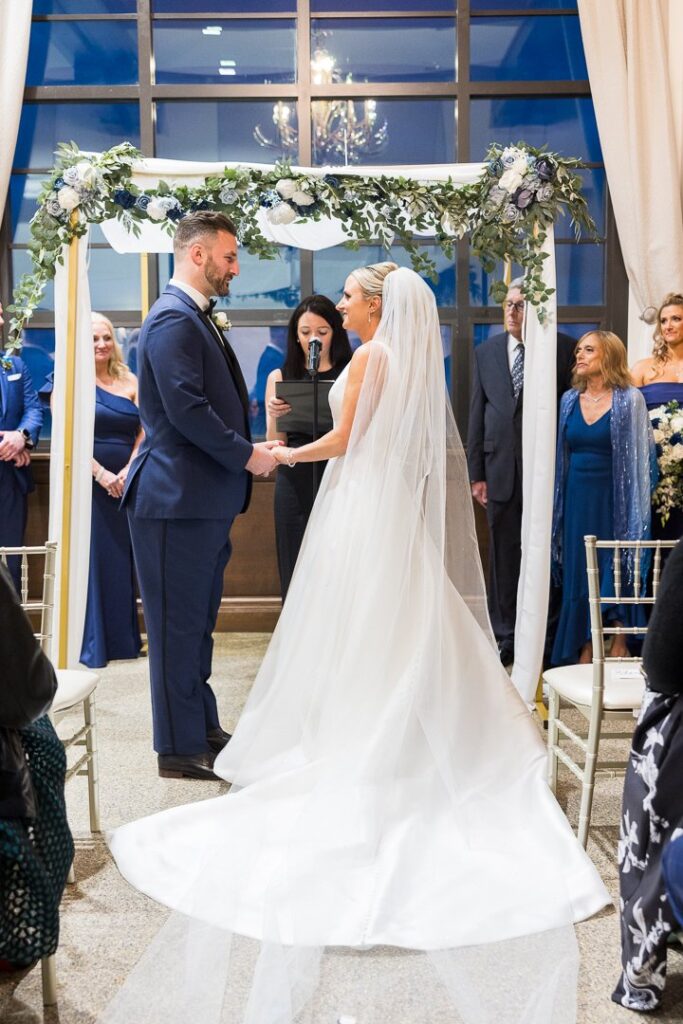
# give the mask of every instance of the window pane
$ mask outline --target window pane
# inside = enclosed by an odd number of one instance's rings
[[[10,181],[10,203],[12,234],[12,242],[17,243],[30,243],[29,223],[37,209],[36,203],[42,183],[46,177],[42,175],[12,175]]]
[[[198,20],[187,21],[175,20],[155,22],[153,36],[157,83],[171,84],[179,82],[236,84],[241,83],[289,83],[295,81],[296,59],[296,34],[294,21],[285,20],[269,21],[221,21],[213,19],[210,25]]]
[[[578,16],[548,16],[496,17],[472,19],[470,36],[471,56],[470,74],[473,81],[492,80],[575,80],[588,78],[584,56]]]
[[[605,248],[603,244],[565,244],[556,246],[557,300],[559,305],[601,305],[604,301],[604,283],[605,271],[604,262]]]
[[[404,164],[449,163],[455,160],[456,143],[455,139],[456,105],[454,100],[367,100],[354,101],[317,101],[312,104],[313,122],[313,165],[374,164]]]
[[[33,267],[29,252],[24,249],[14,249],[11,254],[12,264],[13,283],[16,287],[22,275],[32,273]],[[37,309],[41,311],[54,311],[54,286],[51,280],[47,285],[39,303]]]
[[[52,167],[57,143],[73,139],[84,150],[103,151],[126,139],[136,146],[140,144],[139,111],[137,103],[60,102],[56,103],[27,103],[23,105],[18,139],[13,166],[24,168],[33,167]]]
[[[578,171],[582,181],[584,195],[588,203],[589,211],[595,222],[599,235],[604,237],[606,229],[606,210],[607,188],[605,171],[599,168]],[[556,239],[574,239],[574,233],[569,215],[557,217],[555,225],[555,233]]]
[[[26,84],[30,86],[53,85],[77,85],[98,84],[115,85],[136,83],[138,78],[137,43],[137,29],[134,21],[84,21],[80,22],[33,22],[31,32]]]
[[[33,0],[32,15],[51,14],[104,14],[108,13],[117,14],[135,13],[137,0]]]
[[[282,366],[287,343],[287,326],[241,326],[232,328],[229,335],[230,342],[236,354],[246,382],[250,401],[250,428],[253,439],[264,438],[266,429],[265,406],[265,394],[267,378],[271,371]]]
[[[471,160],[482,160],[491,142],[506,144],[520,140],[538,147],[545,145],[568,156],[576,156],[591,162],[598,162],[602,159],[593,105],[590,98],[501,98],[492,99],[484,98],[473,99],[471,103]]]
[[[588,323],[573,323],[559,322],[557,328],[559,332],[566,334],[578,340],[584,334],[591,330],[598,329],[600,325],[596,322]],[[479,323],[473,325],[473,341],[475,346],[495,335],[501,333],[502,329],[502,324],[487,324]]]
[[[391,260],[402,266],[411,267],[410,257],[402,247],[394,246],[389,254],[380,246],[364,246],[358,251],[339,246],[315,252],[314,257],[314,292],[326,295],[335,303],[339,301],[344,282],[350,272],[360,266]],[[439,280],[436,284],[426,277],[425,280],[435,295],[438,305],[443,306],[454,306],[456,301],[455,268],[453,261],[449,261],[437,246],[425,246],[424,248],[435,261]]]
[[[153,0],[153,9],[156,14],[166,13],[181,14],[194,13],[200,10],[206,10],[216,14],[245,13],[245,0],[202,0],[201,6],[196,0]],[[260,13],[296,13],[296,0],[252,0],[249,5],[249,12]]]
[[[456,36],[454,19],[403,19],[324,20],[312,22],[312,47],[314,80],[322,83],[351,81],[370,82],[404,82],[455,81]]]
[[[558,331],[562,332],[578,340],[584,334],[590,331],[599,329],[601,325],[597,322],[585,323],[558,323]]]
[[[103,249],[90,249],[88,255],[88,275],[92,308],[96,310],[140,310],[141,303],[140,257],[137,253],[119,254],[109,248]]]
[[[191,102],[161,101],[156,103],[156,156],[215,161],[247,161],[272,163],[279,158],[288,156],[296,161],[298,157],[296,126],[296,104],[289,104],[291,134],[285,142],[275,134],[273,123],[274,102],[264,101],[205,101]],[[261,130],[265,138],[273,143],[272,147],[260,144],[257,140],[257,129]]]
[[[498,263],[495,272],[487,274],[478,260],[470,255],[469,274],[469,298],[472,305],[488,307],[497,305],[490,296],[489,291],[491,285],[494,280],[502,280],[504,276],[504,270],[502,262]],[[522,269],[514,263],[511,272],[511,281],[523,276]],[[501,326],[502,324],[502,309],[501,311]]]
[[[517,9],[552,9],[577,8],[577,0],[470,0],[471,12],[490,10]]]
[[[406,11],[420,15],[423,9],[456,13],[457,0],[430,0],[426,2],[419,0],[311,0],[311,9],[312,13],[333,12],[353,13],[358,12]]]
[[[300,267],[299,250],[289,247],[280,247],[279,258],[272,260],[262,260],[243,249],[239,253],[240,275],[232,281],[229,298],[219,300],[217,308],[226,310],[228,315],[240,309],[293,309],[300,303]],[[172,255],[163,253],[159,258],[159,288],[163,289],[172,275]]]

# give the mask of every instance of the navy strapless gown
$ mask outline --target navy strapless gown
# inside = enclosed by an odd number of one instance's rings
[[[667,382],[655,382],[642,386],[640,389],[649,411],[672,401],[677,401],[683,410],[683,383]],[[653,539],[679,540],[683,535],[683,510],[678,509],[672,511],[666,524],[662,525],[659,515],[653,509],[652,522],[652,535]]]
[[[137,620],[135,579],[131,543],[126,513],[119,510],[119,500],[108,495],[105,489],[93,481],[90,563],[86,615],[80,662],[91,668],[102,667],[112,660],[137,658],[141,648],[141,639]],[[111,472],[118,473],[129,460],[140,425],[138,409],[129,399],[110,393],[98,387],[96,391],[94,459]]]
[[[564,497],[562,579],[562,603],[551,660],[554,666],[575,663],[583,646],[591,638],[584,536],[593,534],[599,539],[613,539],[614,530],[611,428],[611,409],[592,425],[586,424],[578,400],[567,421],[566,438],[569,450],[569,460]],[[609,552],[600,552],[601,574],[601,593],[613,592],[614,583]],[[617,617],[615,608],[611,617]]]

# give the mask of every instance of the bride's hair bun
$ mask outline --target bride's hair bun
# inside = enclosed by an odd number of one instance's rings
[[[381,296],[382,294],[384,281],[388,274],[400,268],[396,263],[389,261],[383,262],[358,268],[352,271],[352,275],[358,282],[364,297],[368,299],[374,296]]]

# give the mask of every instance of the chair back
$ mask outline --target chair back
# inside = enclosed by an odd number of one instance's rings
[[[35,626],[37,618],[39,622],[39,631],[33,631],[43,651],[50,657],[52,652],[54,602],[55,584],[55,570],[57,542],[48,542],[42,546],[0,547],[0,559],[7,568],[9,558],[15,556],[20,558],[20,598],[22,606]],[[43,561],[42,585],[40,600],[32,597],[30,591],[30,581],[29,558],[33,567],[42,557]]]
[[[678,542],[674,540],[646,540],[642,541],[598,540],[594,535],[584,536],[586,554],[591,633],[593,649],[594,691],[604,689],[604,672],[606,664],[629,663],[640,666],[642,660],[639,656],[615,657],[606,654],[606,638],[617,635],[645,636],[648,625],[610,625],[603,620],[603,609],[604,605],[639,606],[653,606],[659,589],[662,567],[662,552],[675,547]],[[613,593],[601,593],[600,578],[601,567],[598,553],[602,550],[611,551],[611,565],[614,584]],[[625,553],[631,554],[632,578],[625,581],[622,565],[622,560]]]

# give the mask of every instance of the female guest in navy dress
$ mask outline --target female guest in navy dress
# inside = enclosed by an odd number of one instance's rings
[[[266,395],[267,440],[281,440],[290,447],[297,448],[314,440],[310,434],[277,431],[277,418],[290,410],[290,405],[276,398],[275,387],[277,381],[308,379],[307,366],[309,339],[316,336],[322,342],[318,376],[320,380],[336,380],[351,358],[352,352],[341,315],[327,296],[313,295],[303,300],[292,315],[288,328],[287,348],[282,369],[273,370],[268,377]],[[325,464],[318,469],[313,465],[300,465],[277,473],[275,489],[275,519],[276,541],[282,600],[286,597],[305,531]]]
[[[83,640],[80,661],[90,668],[102,667],[112,660],[137,658],[142,647],[137,619],[135,578],[131,543],[126,513],[119,511],[119,503],[130,464],[143,437],[137,405],[137,379],[125,364],[110,321],[101,314],[92,312],[92,322],[96,376],[96,396],[92,469],[93,483],[89,579]],[[51,374],[41,392],[48,395],[52,389]]]
[[[670,293],[664,299],[658,310],[652,356],[637,362],[631,370],[634,383],[640,388],[652,418],[656,411],[673,401],[678,402],[683,415],[683,293]],[[668,518],[664,524],[657,509],[657,497],[655,493],[652,523],[652,536],[656,539],[679,539],[683,534],[683,506],[672,508]]]
[[[553,575],[562,585],[562,603],[551,661],[557,665],[591,661],[592,655],[584,535],[594,535],[601,539],[637,540],[650,536],[650,500],[656,474],[654,442],[644,399],[631,384],[623,342],[612,332],[594,331],[584,335],[577,344],[573,387],[562,396],[558,437],[552,541]],[[601,569],[601,593],[614,592],[610,553],[605,553]],[[616,634],[611,652],[616,658],[628,655],[625,638]],[[623,623],[624,611],[614,607],[608,611],[615,624]],[[624,564],[625,580],[629,578],[629,564]]]

